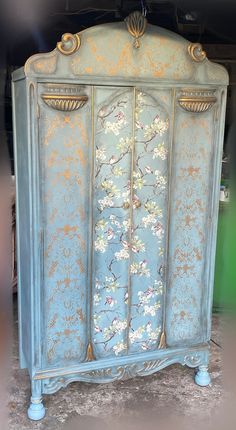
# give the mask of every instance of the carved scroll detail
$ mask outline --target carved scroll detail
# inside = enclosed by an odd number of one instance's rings
[[[78,34],[64,33],[66,34],[63,34],[61,41],[57,43],[57,48],[62,54],[66,55],[70,55],[77,51],[79,49],[80,45],[80,38]]]
[[[202,49],[202,45],[199,43],[191,43],[188,47],[188,52],[192,59],[197,62],[201,62],[205,60],[206,58],[206,52]]]
[[[53,393],[72,382],[79,381],[102,383],[106,383],[122,379],[127,379],[139,376],[144,376],[152,374],[164,368],[169,365],[176,363],[180,363],[184,366],[186,365],[192,368],[202,365],[207,364],[208,360],[208,350],[190,351],[188,353],[174,354],[168,357],[123,365],[124,366],[112,366],[108,368],[81,371],[76,374],[48,378],[43,380],[43,392],[49,394]]]
[[[125,19],[125,21],[127,25],[128,32],[135,38],[133,46],[136,48],[140,48],[140,43],[139,38],[142,37],[146,29],[147,24],[147,20],[145,16],[140,13],[139,11],[136,11],[132,13]]]
[[[190,367],[194,368],[198,366],[202,363],[202,354],[200,353],[193,353],[195,354],[190,354],[185,356],[184,359],[184,364]]]
[[[212,106],[216,103],[217,99],[215,95],[215,90],[197,90],[185,89],[187,90],[182,90],[181,94],[178,100],[179,105],[185,110],[189,112],[198,113],[206,112],[207,111],[212,108]]]

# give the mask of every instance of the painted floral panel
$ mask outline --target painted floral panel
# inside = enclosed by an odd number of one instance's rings
[[[171,100],[169,91],[159,93],[159,100],[142,91],[132,89],[122,90],[113,89],[108,102],[104,93],[109,89],[96,89],[97,97],[105,98],[98,106],[96,116],[95,149],[96,153],[94,199],[94,257],[93,334],[95,356],[120,355],[141,351],[151,350],[157,347],[162,329],[162,300],[165,281],[163,275],[163,267],[165,263],[168,184],[169,119],[165,107]]]
[[[131,248],[132,252],[130,269],[131,279],[130,318],[129,327],[129,353],[139,352],[156,349],[159,343],[162,329],[163,317],[163,295],[165,288],[164,270],[166,254],[167,217],[168,195],[168,169],[169,147],[169,118],[165,107],[171,100],[170,91],[160,92],[137,90],[136,95],[135,126],[135,143],[133,176],[132,180],[133,184],[133,214]]]
[[[130,231],[130,195],[131,157],[133,142],[133,89],[101,88],[95,88],[95,106],[97,106],[95,114],[95,157],[94,180],[94,233],[93,246],[94,250],[93,265],[94,278],[93,283],[93,326],[92,330],[94,350],[96,357],[125,354],[127,350],[127,318],[128,314],[127,297],[129,278],[129,271],[130,251],[129,247]]]

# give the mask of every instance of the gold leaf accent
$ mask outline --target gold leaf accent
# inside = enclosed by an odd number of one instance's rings
[[[201,62],[205,60],[206,58],[206,52],[202,49],[202,45],[199,43],[191,43],[188,47],[188,52],[192,59],[197,62]]]
[[[161,335],[159,344],[158,349],[161,349],[166,348],[166,336],[164,330]]]
[[[215,90],[195,90],[187,89],[182,91],[179,99],[178,100],[179,105],[186,111],[196,113],[200,113],[205,112],[212,108],[212,106],[216,103],[217,99],[215,95]]]
[[[139,38],[142,37],[146,29],[147,24],[147,20],[145,16],[140,13],[139,11],[136,11],[132,13],[125,19],[127,26],[128,31],[135,39],[133,47],[138,48],[140,47],[140,43]]]
[[[60,95],[42,94],[42,98],[46,104],[56,110],[65,111],[72,111],[77,110],[83,107],[87,101],[88,100],[88,96],[84,95]]]
[[[44,102],[50,107],[57,110],[64,111],[73,111],[83,107],[87,101],[89,97],[85,94],[81,94],[81,90],[82,92],[84,88],[79,85],[65,84],[55,84],[51,83],[49,84],[45,84],[45,92],[41,96]]]
[[[86,362],[91,361],[95,361],[96,359],[94,355],[92,343],[90,341],[88,344],[86,358],[85,360]]]
[[[64,33],[66,34],[63,34],[61,41],[57,43],[57,48],[62,54],[66,55],[70,55],[74,53],[79,49],[80,45],[80,38],[78,34]]]

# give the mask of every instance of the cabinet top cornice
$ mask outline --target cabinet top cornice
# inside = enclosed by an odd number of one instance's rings
[[[148,24],[145,18],[139,12],[135,12],[126,18],[125,22],[117,22],[95,26],[74,35],[66,33],[53,51],[49,53],[43,53],[34,55],[28,59],[22,71],[24,76],[32,78],[67,79],[92,78],[90,80],[110,77],[116,80],[146,80],[180,84],[205,84],[228,85],[228,74],[224,67],[208,60],[199,43],[193,44],[175,33],[159,27]],[[13,80],[18,80],[23,74],[17,70],[13,75]]]

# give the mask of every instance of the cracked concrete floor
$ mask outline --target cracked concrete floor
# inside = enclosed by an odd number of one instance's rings
[[[170,411],[174,417],[183,416],[193,419],[198,419],[210,420],[216,410],[220,407],[223,391],[221,374],[222,363],[220,341],[220,316],[213,315],[213,327],[212,334],[210,370],[212,381],[210,387],[200,388],[193,381],[194,370],[180,365],[173,365],[147,377],[139,377],[129,380],[100,385],[76,382],[50,396],[44,396],[44,404],[46,408],[46,416],[42,421],[33,422],[28,419],[26,413],[30,396],[30,385],[27,371],[18,369],[18,349],[17,326],[16,297],[14,299],[14,326],[13,365],[10,384],[9,415],[9,430],[58,430],[70,428],[84,430],[103,429],[110,428],[112,422],[112,430],[116,429],[116,422],[122,430],[143,428],[142,422],[147,430],[147,420],[160,423],[163,416]],[[157,428],[156,424],[151,428]]]

